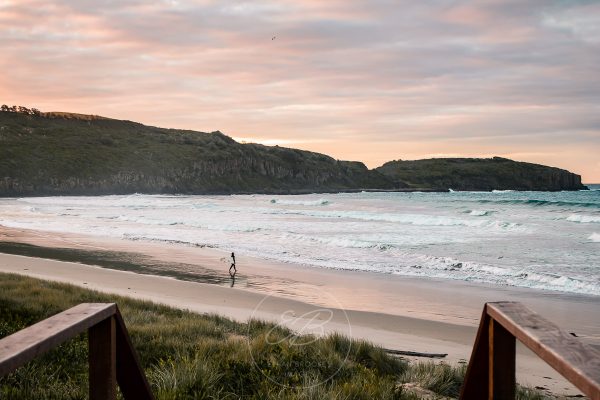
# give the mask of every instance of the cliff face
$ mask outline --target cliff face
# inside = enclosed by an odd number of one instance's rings
[[[474,191],[507,190],[529,190],[544,191],[577,190],[588,189],[581,182],[581,176],[562,169],[524,162],[518,162],[498,157],[488,159],[474,159],[462,158],[432,159],[409,161],[391,161],[376,169],[378,171],[392,179],[398,184],[410,187],[418,187]]]
[[[120,121],[97,117],[61,113],[32,115],[10,112],[0,112],[0,196],[125,194],[137,192],[142,193],[297,193],[379,188],[388,189],[393,187],[391,180],[375,171],[369,171],[363,163],[338,161],[326,155],[293,149],[238,143],[219,132],[207,133],[150,127],[128,121]]]
[[[65,113],[43,113],[33,109],[28,112],[0,111],[0,197],[52,195],[84,195],[148,193],[215,194],[240,193],[296,193],[350,191],[366,189],[428,189],[481,190],[505,189],[522,190],[583,190],[580,176],[561,169],[497,158],[489,159],[439,159],[389,162],[372,171],[360,162],[339,161],[322,154],[287,148],[238,143],[220,132],[207,133],[151,127],[128,121],[121,121],[95,116]]]

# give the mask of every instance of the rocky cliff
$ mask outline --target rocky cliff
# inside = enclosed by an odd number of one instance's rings
[[[323,154],[288,148],[239,143],[218,131],[210,133],[152,127],[133,122],[110,119],[97,116],[66,113],[44,113],[35,109],[3,106],[0,110],[0,196],[81,195],[144,193],[216,194],[239,193],[296,193],[377,190],[484,190],[503,189],[526,190],[583,190],[580,176],[561,169],[500,158],[486,159],[436,159],[412,161],[391,161],[372,171],[360,162],[340,161]]]
[[[322,154],[286,148],[239,143],[219,132],[207,133],[151,127],[132,122],[68,113],[33,113],[0,111],[0,196],[125,194],[130,193],[292,193],[319,192],[367,189],[391,189],[393,185],[390,179],[358,162],[339,161]]]
[[[544,191],[577,190],[587,189],[581,182],[581,176],[562,169],[524,162],[517,162],[505,158],[496,157],[488,159],[466,158],[451,158],[429,159],[410,161],[390,161],[375,170],[394,180],[396,184],[411,187],[419,187],[473,191],[508,190],[529,190]]]

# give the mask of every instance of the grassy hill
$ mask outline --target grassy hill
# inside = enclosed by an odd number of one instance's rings
[[[394,180],[410,187],[422,187],[472,191],[479,190],[485,191],[496,190],[539,190],[543,191],[574,190],[587,189],[581,182],[581,177],[568,171],[557,168],[530,163],[513,161],[505,158],[495,157],[490,159],[467,158],[444,158],[407,161],[391,161],[376,169],[379,172]]]
[[[371,171],[361,162],[340,161],[323,154],[288,148],[239,143],[218,131],[209,133],[152,127],[129,121],[111,119],[98,116],[59,112],[45,113],[35,109],[1,106],[0,111],[0,196],[71,195],[90,195],[144,193],[217,194],[240,193],[303,193],[371,190],[425,189],[483,190],[504,189],[527,190],[578,190],[583,188],[580,176],[561,169],[497,158],[489,159],[439,159],[408,161],[391,161]]]
[[[37,115],[15,112],[0,112],[0,196],[80,194],[169,193],[293,193],[335,191],[354,189],[393,188],[391,180],[358,162],[339,161],[322,154],[275,146],[271,147],[257,144],[242,144],[219,132],[208,133],[152,127],[133,122],[68,113],[41,113]]]

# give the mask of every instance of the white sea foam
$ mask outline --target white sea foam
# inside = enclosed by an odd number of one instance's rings
[[[270,203],[274,204],[287,205],[292,205],[315,206],[321,206],[330,204],[330,201],[326,199],[311,200],[309,201],[291,200],[287,199],[288,200],[278,199],[272,199],[271,198]]]
[[[512,230],[521,228],[521,224],[501,221],[482,219],[463,219],[450,216],[438,215],[410,214],[401,214],[379,213],[359,211],[327,211],[307,210],[285,209],[286,210],[266,211],[270,214],[278,214],[301,215],[326,219],[344,219],[385,222],[407,224],[421,226],[437,226],[441,227],[462,226],[472,227],[508,229]]]
[[[469,215],[476,216],[484,216],[489,215],[490,212],[485,210],[471,210],[469,213]]]
[[[589,215],[575,214],[571,214],[566,220],[571,222],[584,223],[600,223],[600,215]]]
[[[387,250],[395,247],[393,244],[385,243],[363,239],[349,237],[329,236],[314,236],[290,233],[285,235],[285,237],[293,241],[297,241],[310,242],[324,244],[336,247],[347,248],[361,248],[365,249],[370,248],[381,250]]]
[[[172,245],[206,246],[235,251],[240,254],[317,267],[450,279],[591,294],[600,294],[600,270],[590,267],[600,265],[600,254],[592,243],[600,241],[600,234],[589,232],[590,223],[596,223],[596,208],[600,208],[600,198],[591,192],[539,193],[508,192],[494,193],[356,193],[332,195],[266,196],[175,196],[149,195],[0,199],[0,224],[12,227],[107,236],[136,240],[160,241]]]

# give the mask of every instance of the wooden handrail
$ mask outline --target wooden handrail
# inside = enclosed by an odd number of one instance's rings
[[[503,399],[515,399],[515,362],[516,338],[562,375],[592,400],[600,400],[600,352],[582,342],[518,302],[498,302],[485,304],[473,350],[460,395],[460,400]]]
[[[82,303],[0,340],[0,377],[12,372],[17,368],[83,332],[88,330],[89,362],[89,392],[91,400],[102,399],[116,399],[116,384],[117,382],[125,399],[133,399],[150,400],[154,398],[131,342],[129,335],[117,305],[113,303]]]
[[[600,400],[600,352],[590,347],[519,303],[513,302],[485,303],[475,343],[460,395],[461,400],[500,399],[515,399],[515,338],[519,340],[593,400]],[[0,376],[4,376],[22,365],[81,333],[88,329],[90,377],[90,399],[115,399],[117,382],[125,399],[154,399],[136,354],[118,307],[113,303],[83,303],[0,340]]]

